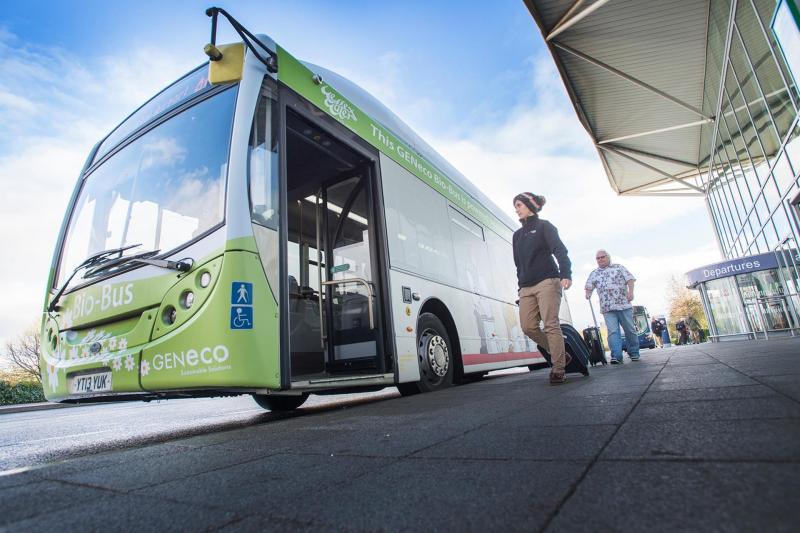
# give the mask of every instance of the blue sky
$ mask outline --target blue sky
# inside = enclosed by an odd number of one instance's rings
[[[719,259],[704,205],[700,200],[617,197],[611,189],[588,136],[578,122],[539,31],[521,0],[499,0],[491,3],[447,2],[279,2],[262,0],[218,3],[253,31],[268,34],[296,56],[341,73],[376,95],[512,216],[511,197],[526,189],[548,197],[542,216],[556,223],[573,259],[577,287],[568,293],[576,326],[585,327],[591,315],[579,289],[594,264],[594,251],[602,246],[640,278],[637,301],[657,312],[665,310],[664,294],[668,277]],[[95,1],[48,2],[5,2],[0,17],[0,183],[4,190],[0,244],[7,260],[0,262],[0,343],[37,322],[56,235],[73,185],[90,147],[151,95],[204,60],[202,48],[209,38],[209,20],[203,12],[211,3],[188,1],[99,2]],[[233,41],[233,31],[223,28],[218,41]]]

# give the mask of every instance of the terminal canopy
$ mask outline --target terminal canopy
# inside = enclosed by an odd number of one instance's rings
[[[708,34],[711,14],[708,0],[524,0],[549,47],[579,118],[594,142],[612,187],[620,195],[704,195],[702,176],[708,172],[710,141],[713,136],[715,108],[719,87],[719,72],[707,72],[707,51],[721,57],[725,50],[710,50]]]

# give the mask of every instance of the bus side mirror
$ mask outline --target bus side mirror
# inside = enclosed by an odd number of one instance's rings
[[[218,46],[206,45],[205,52],[210,57],[209,80],[210,84],[221,84],[239,81],[242,79],[244,62],[244,43],[234,43]]]

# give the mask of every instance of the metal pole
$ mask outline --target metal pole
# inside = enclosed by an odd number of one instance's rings
[[[793,324],[793,317],[790,315],[785,302],[785,296],[780,296],[778,300],[780,304],[783,315],[784,315],[789,323],[789,327],[790,333],[792,337],[796,336],[795,331]]]
[[[588,300],[593,319],[594,324],[598,331],[599,333],[599,328],[596,317],[591,300],[591,296]]]
[[[763,331],[765,337],[765,341],[769,339],[767,330],[766,323],[760,303],[760,299],[756,299],[755,305],[756,309]]]

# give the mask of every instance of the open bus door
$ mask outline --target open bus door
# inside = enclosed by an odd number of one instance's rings
[[[287,299],[283,318],[288,326],[282,364],[289,367],[289,383],[315,387],[342,381],[383,378],[393,371],[392,359],[386,344],[387,319],[385,259],[379,211],[376,158],[352,143],[352,136],[322,116],[308,112],[308,106],[287,90],[282,99],[295,103],[284,108],[285,162],[286,262]]]

